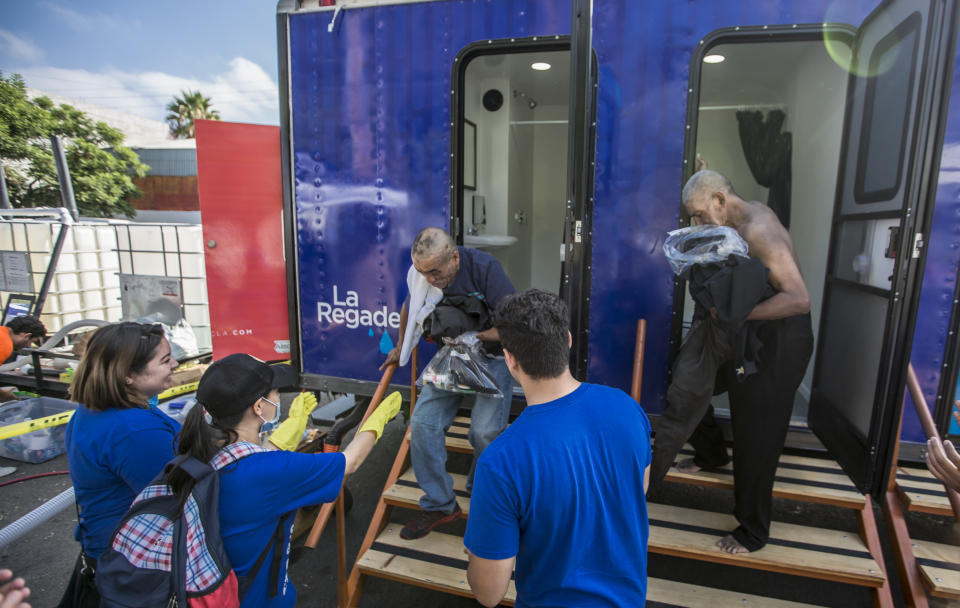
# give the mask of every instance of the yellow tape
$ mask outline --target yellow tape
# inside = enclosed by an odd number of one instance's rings
[[[168,398],[196,391],[198,387],[199,381],[172,387],[163,392],[158,395],[158,399],[161,401]]]
[[[60,413],[33,420],[22,422],[0,427],[0,440],[6,439],[28,433],[34,431],[52,427],[67,423],[71,418],[74,413],[74,409],[69,411]]]

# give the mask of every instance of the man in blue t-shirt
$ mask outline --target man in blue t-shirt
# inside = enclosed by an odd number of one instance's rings
[[[536,289],[507,297],[494,314],[494,327],[498,330],[510,372],[523,388],[529,406],[487,449],[478,461],[464,544],[469,554],[468,580],[479,603],[495,607],[505,595],[515,568],[516,607],[538,606],[642,606],[645,602],[647,545],[649,528],[645,496],[651,459],[650,424],[640,405],[620,390],[578,382],[569,372],[570,337],[567,308],[557,296]]]
[[[483,342],[490,356],[485,360],[502,396],[477,394],[474,399],[468,438],[474,450],[474,464],[483,451],[507,426],[513,390],[513,379],[500,352],[497,330],[491,326],[490,315],[503,298],[516,291],[499,262],[486,252],[457,246],[447,231],[431,226],[419,231],[410,250],[414,268],[433,287],[442,290],[443,295],[433,312],[423,322],[424,333],[438,341],[442,337],[453,338],[467,331],[479,331],[477,338]],[[456,500],[452,478],[446,471],[445,435],[460,408],[463,394],[442,390],[425,382],[411,417],[411,461],[417,481],[424,494],[420,499],[421,514],[406,524],[399,535],[407,540],[423,537],[436,527],[460,518],[462,512]],[[410,296],[401,309],[401,332],[397,343],[402,345],[408,317],[418,318],[418,311],[408,311]],[[389,353],[381,369],[398,361],[401,348],[397,347]],[[471,491],[473,483],[473,466],[466,482],[466,491]]]

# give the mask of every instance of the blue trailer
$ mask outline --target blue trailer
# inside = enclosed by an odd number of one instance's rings
[[[660,250],[667,232],[685,224],[679,202],[681,186],[695,169],[698,156],[730,178],[741,196],[770,203],[791,232],[811,299],[817,347],[796,401],[789,445],[824,445],[863,492],[878,495],[885,487],[902,407],[907,365],[912,360],[942,431],[946,430],[957,381],[960,242],[960,93],[953,95],[959,8],[953,0],[814,0],[771,2],[616,0],[385,0],[326,7],[307,1],[281,0],[278,6],[285,220],[292,358],[306,387],[371,394],[378,378],[377,368],[396,341],[412,237],[424,226],[445,226],[464,245],[487,249],[501,261],[517,288],[538,287],[561,293],[572,310],[572,369],[579,378],[629,389],[637,318],[648,320],[641,405],[654,416],[664,409],[670,362],[692,309]],[[918,457],[924,436],[910,407],[903,418],[901,456]],[[586,7],[580,19],[571,19],[573,1]]]

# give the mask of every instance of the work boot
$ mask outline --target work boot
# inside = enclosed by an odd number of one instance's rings
[[[412,540],[426,536],[433,529],[444,524],[452,522],[461,517],[462,511],[458,504],[451,513],[445,513],[441,511],[427,511],[422,513],[416,518],[405,525],[400,533],[401,538],[408,540]]]

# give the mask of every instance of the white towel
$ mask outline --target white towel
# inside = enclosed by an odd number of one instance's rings
[[[409,297],[408,317],[400,353],[399,366],[405,366],[409,360],[414,347],[418,342],[423,332],[422,324],[425,319],[434,309],[443,296],[442,290],[429,284],[412,264],[407,273],[407,282]]]

